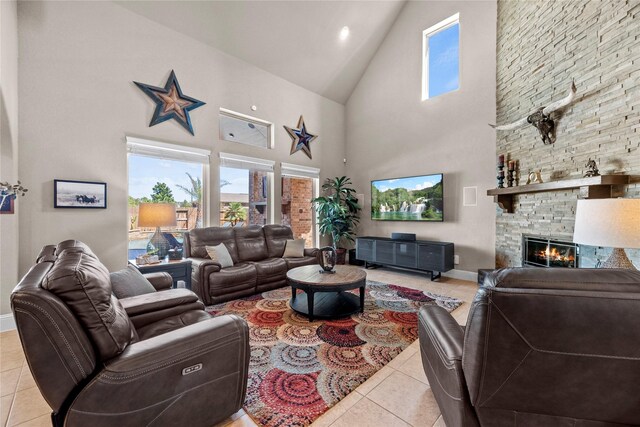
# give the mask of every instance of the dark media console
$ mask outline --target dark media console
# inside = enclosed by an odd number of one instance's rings
[[[356,258],[365,262],[365,268],[375,265],[389,266],[429,272],[432,280],[442,277],[440,272],[445,272],[454,268],[454,243],[440,242],[386,238],[365,236],[356,238]]]

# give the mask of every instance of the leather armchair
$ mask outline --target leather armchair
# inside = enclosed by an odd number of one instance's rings
[[[502,426],[561,426],[602,427],[640,424],[640,287],[640,272],[624,270],[518,268],[497,270],[488,275],[473,301],[466,327],[462,328],[443,307],[425,306],[419,312],[419,336],[423,366],[445,422],[449,427]]]
[[[134,326],[141,340],[149,336],[154,336],[175,329],[175,323],[184,320],[182,316],[194,311],[199,312],[204,311],[204,305],[192,291],[185,289],[173,289],[165,291],[151,293],[120,299],[119,300]],[[175,317],[174,321],[167,320]]]
[[[171,289],[173,285],[173,281],[172,277],[169,273],[163,272],[155,272],[151,273],[142,274],[152,285],[157,291],[162,291]]]
[[[37,385],[48,404],[53,408],[52,419],[54,426],[92,426],[135,425],[158,426],[175,425],[212,426],[239,410],[245,398],[249,360],[248,327],[243,319],[228,315],[214,318],[202,309],[202,304],[192,292],[185,290],[156,292],[132,297],[123,302],[113,295],[108,272],[85,244],[63,242],[52,251],[46,251],[15,288],[11,296],[11,304],[26,359]],[[138,322],[143,319],[150,322],[138,327],[128,315],[128,311],[139,315]],[[170,307],[180,307],[178,315],[170,311]]]
[[[117,357],[107,360],[91,381],[76,397],[66,416],[65,426],[112,426],[116,425],[147,426],[211,426],[234,413],[241,408],[245,395],[247,372],[242,363],[249,356],[248,341],[242,342],[242,333],[248,333],[246,323],[233,316],[221,316],[200,321],[189,326],[132,344]]]
[[[154,336],[175,329],[179,323],[190,324],[186,321],[194,310],[198,312],[204,310],[204,305],[192,291],[179,288],[173,289],[173,280],[170,274],[163,272],[141,274],[136,267],[130,265],[124,269],[114,273],[109,273],[113,292],[123,307],[138,333],[139,338],[144,339],[149,336]]]

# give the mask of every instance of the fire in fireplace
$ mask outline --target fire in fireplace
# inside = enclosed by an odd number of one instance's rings
[[[579,248],[577,244],[556,239],[525,235],[523,238],[522,264],[531,266],[548,267],[577,268],[579,265]]]

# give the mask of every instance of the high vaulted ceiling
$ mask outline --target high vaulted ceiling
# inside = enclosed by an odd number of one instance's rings
[[[121,6],[150,19],[201,41],[294,83],[342,104],[346,102],[403,6],[404,0],[382,1],[118,1]],[[345,26],[350,27],[350,35],[345,41],[339,39],[339,32]]]

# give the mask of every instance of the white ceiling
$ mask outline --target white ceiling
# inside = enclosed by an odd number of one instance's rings
[[[365,1],[179,1],[117,1],[120,5],[134,12],[210,45],[312,91],[343,104],[346,102],[403,6],[405,0]],[[344,41],[339,40],[339,33],[343,26],[350,26],[350,36]]]

